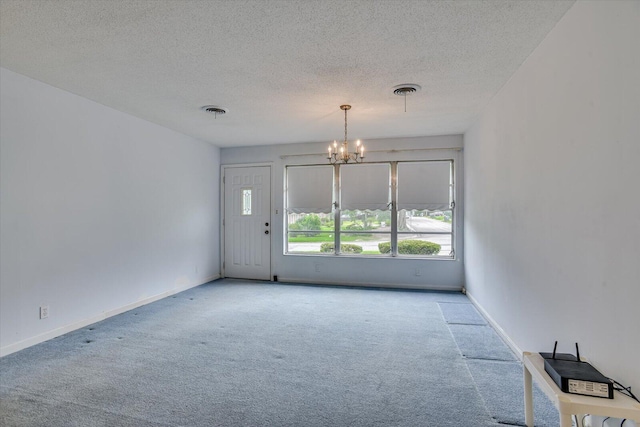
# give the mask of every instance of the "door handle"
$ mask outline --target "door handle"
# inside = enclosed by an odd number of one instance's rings
[[[265,222],[265,226],[269,226],[269,223],[267,222]]]
[[[269,230],[265,230],[264,233],[264,234],[268,235],[269,234]]]

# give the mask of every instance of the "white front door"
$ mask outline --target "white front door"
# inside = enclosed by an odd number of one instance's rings
[[[255,167],[225,167],[224,172],[224,277],[264,280],[271,280],[270,262],[271,231],[270,204],[270,166],[257,166]]]

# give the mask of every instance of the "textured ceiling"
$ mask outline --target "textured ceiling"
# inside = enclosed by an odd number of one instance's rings
[[[363,139],[462,133],[573,3],[573,1],[498,1],[320,0],[196,1],[64,0],[58,1],[0,0],[0,66],[221,147],[332,140],[343,137],[343,113],[338,106],[345,103],[353,104],[349,114],[349,136]],[[406,114],[403,98],[393,94],[393,86],[403,83],[421,84],[423,90],[408,97]],[[229,109],[227,115],[215,117],[198,109],[210,103]]]

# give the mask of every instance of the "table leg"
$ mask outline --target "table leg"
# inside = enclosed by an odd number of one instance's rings
[[[561,412],[560,417],[560,427],[572,427],[572,418],[571,414],[562,414]]]
[[[524,378],[524,393],[525,415],[525,423],[527,427],[534,427],[533,404],[532,381],[532,377],[529,371],[526,366],[523,366]],[[561,427],[565,427],[562,424]]]

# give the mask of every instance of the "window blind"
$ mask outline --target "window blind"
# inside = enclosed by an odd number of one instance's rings
[[[450,192],[451,184],[451,161],[430,161],[428,162],[402,162],[398,163],[397,182],[398,191],[397,206],[398,210],[405,209],[432,210],[447,210],[451,208]]]
[[[390,202],[390,164],[359,164],[349,165],[340,165],[340,177],[341,201],[340,208],[343,210],[388,210]]]
[[[333,195],[333,167],[329,165],[325,166],[289,166],[286,168],[287,176],[287,211],[291,213],[329,213],[332,211]]]

